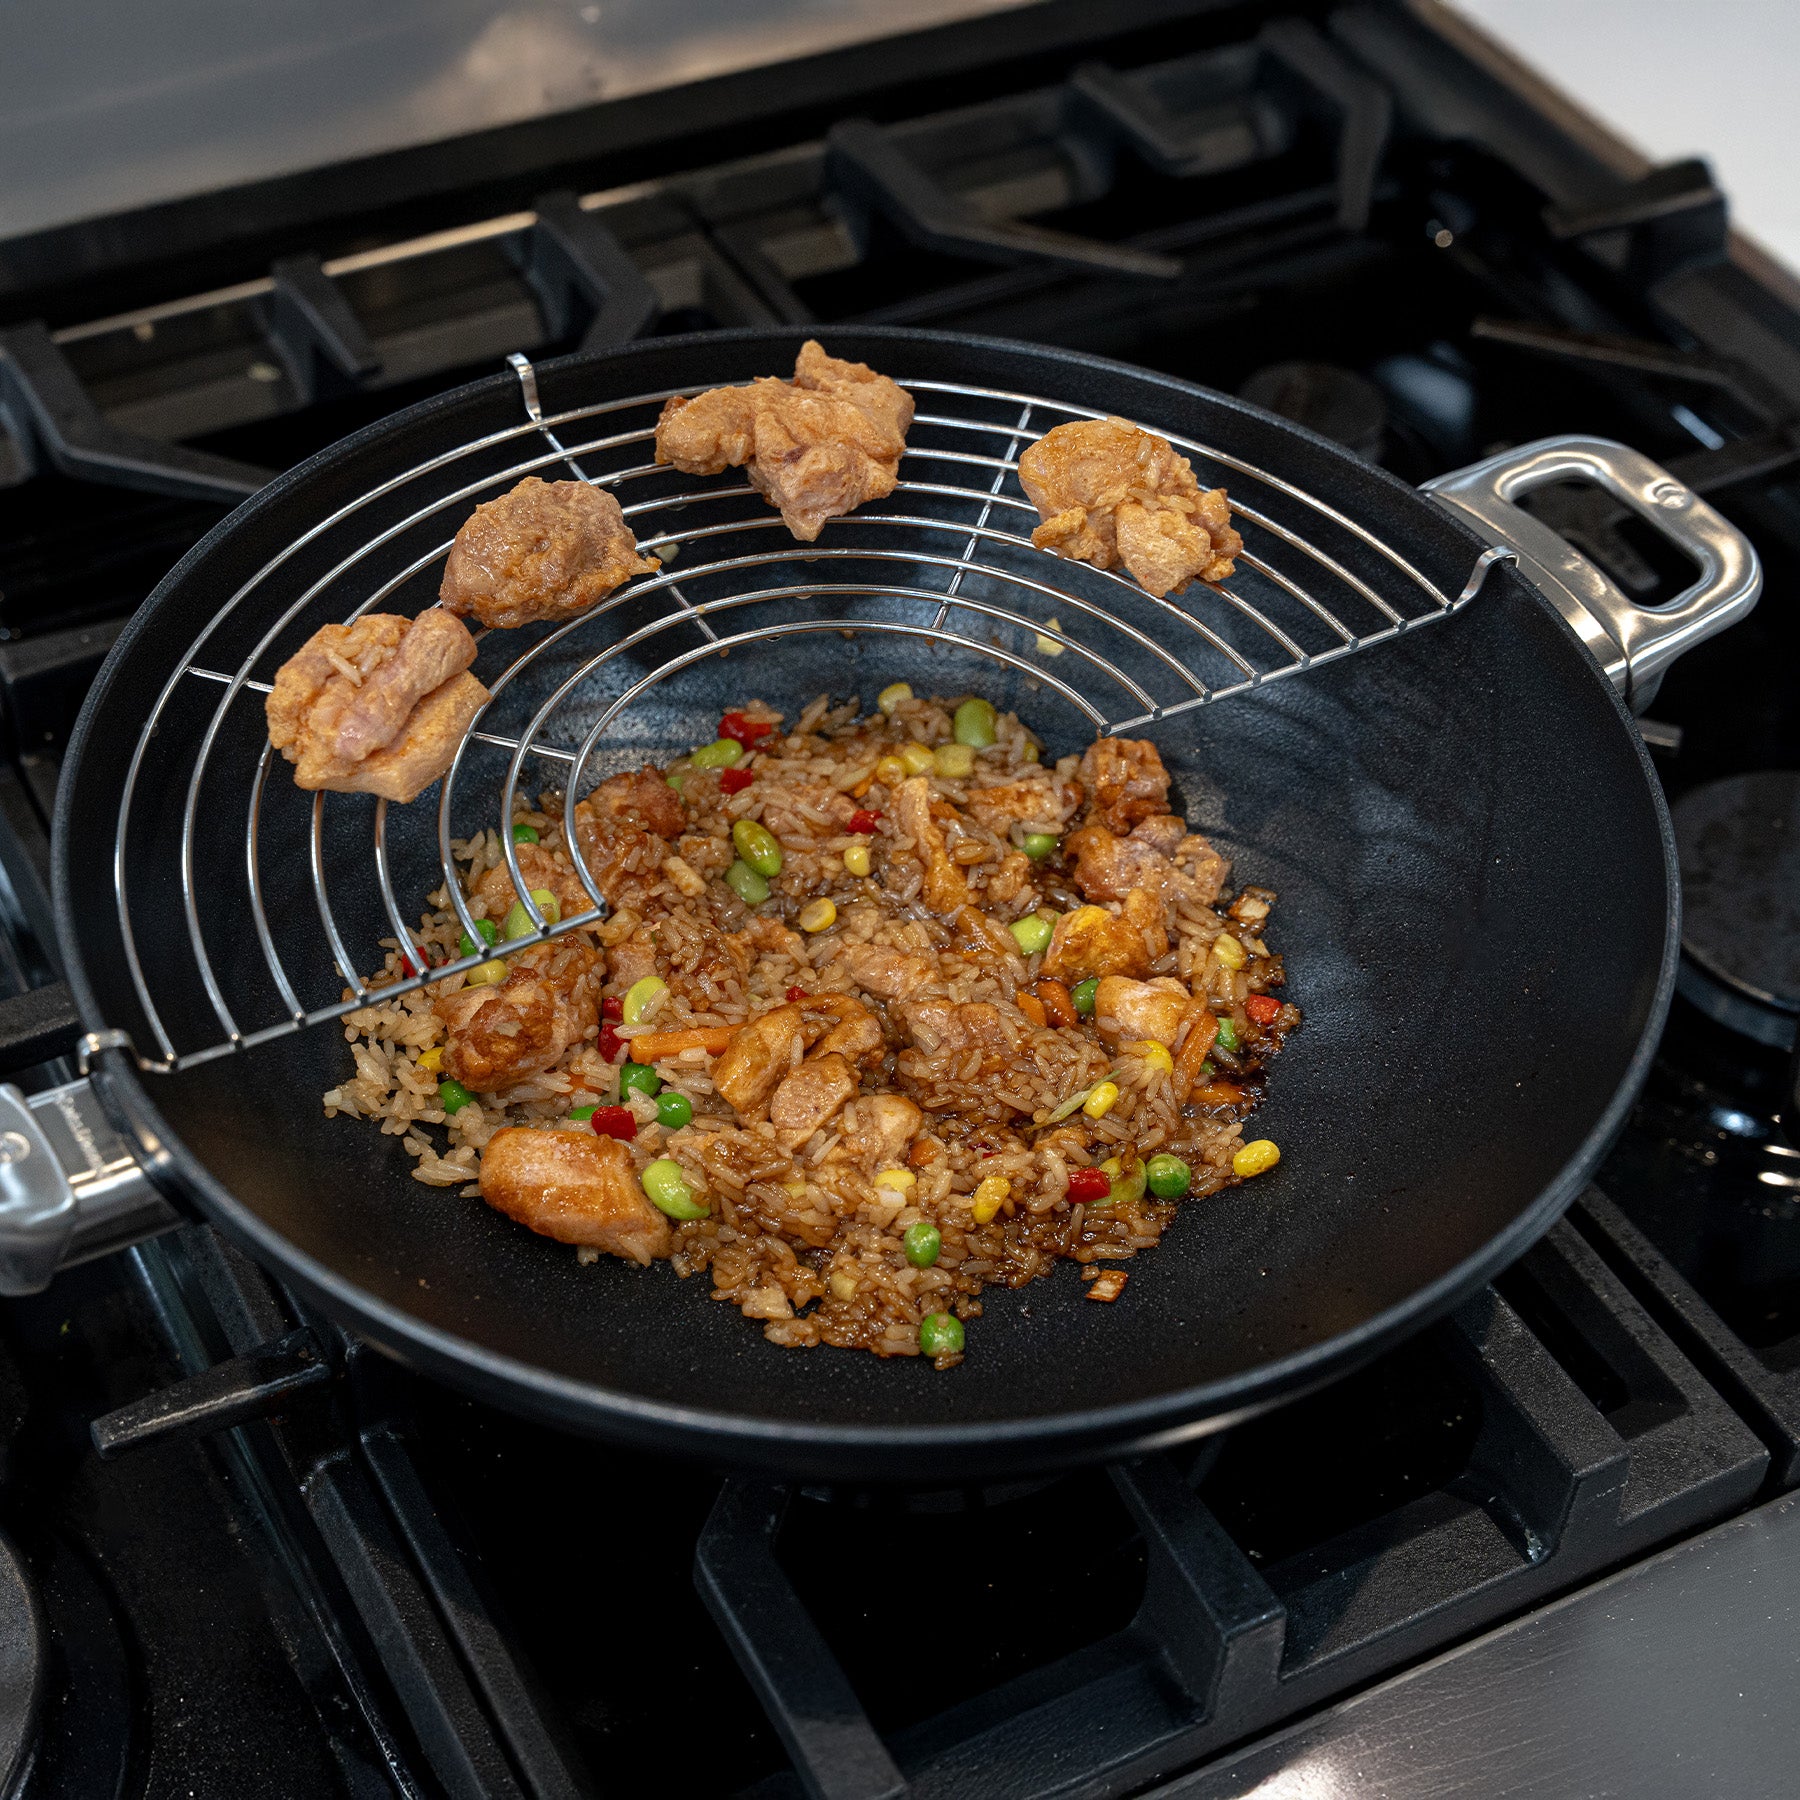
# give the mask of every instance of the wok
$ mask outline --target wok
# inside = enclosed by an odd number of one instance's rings
[[[668,339],[503,374],[414,407],[324,452],[255,495],[184,558],[134,618],[91,689],[66,760],[55,825],[55,900],[62,951],[85,1024],[91,1087],[8,1101],[13,1161],[0,1166],[0,1249],[13,1287],[155,1224],[139,1173],[182,1213],[212,1220],[324,1311],[410,1365],[522,1412],[619,1441],[802,1477],[958,1481],[1146,1449],[1200,1433],[1340,1373],[1440,1314],[1527,1248],[1576,1194],[1627,1114],[1662,1024],[1676,965],[1678,896],[1671,826],[1630,712],[1680,649],[1749,609],[1761,580],[1749,545],[1682,486],[1624,447],[1570,438],[1522,448],[1419,491],[1255,407],[1160,375],[1058,350],[905,330],[843,329],[825,343],[914,387],[921,404],[900,492],[800,547],[734,474],[680,488],[644,466],[659,396],[787,369],[802,333],[771,331]],[[720,708],[757,695],[793,715],[816,693],[863,697],[902,677],[922,692],[979,691],[1024,713],[1060,755],[1122,721],[1157,741],[1188,816],[1280,901],[1271,930],[1306,1022],[1277,1062],[1254,1131],[1282,1145],[1278,1171],[1187,1209],[1113,1306],[1085,1304],[1074,1267],[1016,1292],[988,1291],[962,1367],[783,1349],[666,1266],[588,1265],[471,1200],[420,1186],[398,1141],[318,1105],[350,1065],[341,1027],[292,1021],[339,999],[343,968],[379,968],[375,939],[420,912],[445,835],[490,823],[509,779],[530,792],[541,767],[515,746],[537,728],[579,782],[710,738]],[[378,822],[366,797],[333,796],[318,813],[267,760],[257,681],[328,617],[428,604],[455,526],[532,462],[555,479],[565,450],[620,491],[642,541],[684,539],[670,569],[562,635],[483,640],[483,677],[539,643],[481,724],[440,819],[432,794]],[[1199,589],[1161,608],[1123,581],[1031,551],[1010,462],[1050,422],[1115,412],[1177,438],[1244,508],[1250,552],[1230,599]],[[1700,563],[1696,584],[1661,614],[1639,610],[1513,500],[1537,483],[1600,481]]]

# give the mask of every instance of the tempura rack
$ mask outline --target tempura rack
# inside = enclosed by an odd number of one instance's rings
[[[1324,665],[1459,610],[1509,550],[1489,549],[1453,597],[1367,527],[1274,473],[1207,443],[1170,436],[1206,485],[1225,484],[1244,545],[1233,580],[1158,601],[1128,577],[1066,562],[1030,545],[1037,514],[1016,480],[1019,452],[1053,425],[1104,414],[1039,396],[895,375],[919,402],[899,485],[889,498],[830,523],[819,543],[797,544],[773,510],[735,475],[692,479],[652,461],[655,416],[676,388],[545,415],[533,365],[515,354],[522,422],[414,465],[341,507],[247,578],[182,654],[138,739],[120,795],[113,878],[119,928],[152,1050],[121,1031],[97,1034],[89,1046],[127,1046],[146,1071],[176,1072],[283,1036],[595,923],[606,907],[589,871],[576,867],[593,906],[550,925],[528,895],[509,828],[528,767],[562,790],[568,838],[597,753],[635,702],[703,659],[817,633],[875,633],[988,658],[1068,705],[1096,736],[1147,730],[1200,706]],[[325,954],[283,952],[295,922],[272,927],[260,845],[265,809],[288,768],[267,742],[242,775],[244,892],[268,978],[268,1006],[226,994],[202,909],[195,854],[203,785],[231,775],[220,749],[235,708],[261,708],[277,666],[320,624],[391,606],[414,612],[432,599],[454,534],[475,506],[531,475],[589,480],[616,493],[644,551],[666,560],[577,619],[545,633],[485,634],[479,668],[492,693],[438,788],[435,870],[396,870],[388,802],[322,792],[312,797],[308,878]],[[130,840],[148,746],[170,720],[176,692],[199,681],[222,690],[199,736],[180,820],[180,890],[191,969],[159,967],[154,984],[140,951]],[[472,747],[509,753],[491,819],[533,928],[528,936],[428,969],[400,896],[419,902],[442,881],[471,939],[477,937],[450,846]],[[368,815],[383,931],[352,942],[334,904],[326,854],[359,811]],[[185,1048],[167,1017],[173,990],[197,976],[218,1035]],[[216,667],[207,652],[226,622],[281,608],[236,667]],[[564,657],[571,665],[515,729],[501,730],[509,700]],[[282,585],[289,559],[322,546],[342,554],[296,595]],[[384,963],[383,935],[407,952],[413,973],[375,990],[364,973]],[[398,496],[420,502],[394,522],[368,527]],[[504,668],[491,669],[498,638],[518,644]],[[649,659],[649,671],[619,686],[619,670]],[[586,731],[556,731],[592,709]]]

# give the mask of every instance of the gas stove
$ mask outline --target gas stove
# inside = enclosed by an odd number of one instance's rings
[[[1521,1711],[1512,1736],[1468,1727],[1500,1683],[1528,1707],[1534,1657],[1608,1642],[1596,1618],[1690,1617],[1715,1643],[1800,1610],[1778,1573],[1800,1467],[1800,1133],[1788,1059],[1800,1010],[1795,574],[1800,538],[1800,287],[1737,240],[1703,163],[1647,168],[1435,5],[1213,6],[1172,1],[1091,15],[1048,4],[799,65],[759,103],[742,78],[564,118],[359,164],[357,181],[284,182],[0,246],[0,995],[33,995],[0,1048],[0,1070],[29,1090],[67,1078],[73,1027],[48,917],[46,821],[70,724],[100,659],[153,582],[244,493],[366,420],[526,354],[734,324],[894,321],[1016,336],[1107,354],[1245,395],[1418,482],[1506,445],[1560,430],[1616,436],[1662,461],[1754,538],[1769,578],[1757,612],[1674,666],[1640,725],[1674,809],[1690,921],[1680,990],[1643,1100],[1593,1186],[1541,1244],[1447,1320],[1344,1382],[1176,1453],[994,1489],[796,1490],[566,1438],[427,1383],[347,1339],[203,1225],[85,1265],[0,1313],[0,1768],[10,1795],[811,1796],[1293,1795],[1347,1791],[1358,1766],[1382,1793],[1585,1792],[1633,1766],[1632,1792],[1747,1794],[1791,1737],[1749,1728],[1713,1776],[1661,1788],[1618,1731],[1659,1744],[1757,1676],[1726,1656],[1650,1657],[1624,1727],[1570,1674],[1564,1740]],[[1682,586],[1683,564],[1596,490],[1565,487],[1527,502],[1645,602]],[[1426,1718],[1436,1733],[1430,1769],[1388,1751]],[[915,1604],[924,1573],[963,1596],[950,1618]],[[1792,1632],[1774,1634],[1760,1678],[1788,1680]]]

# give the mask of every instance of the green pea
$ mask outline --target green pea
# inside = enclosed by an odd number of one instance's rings
[[[693,767],[703,769],[732,767],[741,760],[744,752],[742,744],[735,739],[721,738],[694,751],[690,759]]]
[[[1037,915],[1033,914],[1015,921],[1009,928],[1017,943],[1022,954],[1029,957],[1044,950],[1049,943],[1053,934],[1053,926]]]
[[[754,820],[740,819],[732,826],[732,839],[740,857],[758,875],[768,878],[776,877],[783,865],[783,855],[779,841],[763,826]]]
[[[528,843],[535,844],[540,842],[540,836],[537,830],[527,823],[515,823],[512,828],[512,838],[515,843]]]
[[[923,1354],[932,1357],[961,1353],[964,1347],[965,1334],[963,1324],[951,1314],[940,1312],[927,1315],[921,1322],[919,1330],[920,1348]]]
[[[498,930],[493,921],[484,918],[476,921],[477,933],[485,945],[492,946],[498,939]],[[464,957],[472,956],[478,953],[478,945],[466,931],[460,934],[459,943],[460,954]]]
[[[1097,978],[1091,977],[1076,985],[1071,991],[1071,999],[1079,1016],[1087,1017],[1093,1013],[1098,982]]]
[[[732,863],[725,875],[726,882],[747,905],[757,905],[767,900],[771,891],[768,882],[745,861],[737,860]]]
[[[464,1107],[474,1103],[475,1095],[459,1082],[453,1079],[445,1079],[438,1084],[438,1092],[441,1105],[446,1114],[453,1115]]]
[[[501,930],[502,939],[510,942],[533,934],[537,929],[521,901],[515,900],[506,915]],[[531,890],[531,897],[548,926],[560,922],[560,904],[552,891],[545,889]]]
[[[916,1268],[932,1267],[938,1260],[942,1242],[940,1229],[929,1221],[919,1220],[908,1226],[903,1235],[903,1248],[907,1261]]]
[[[1216,1065],[1208,1059],[1203,1061],[1197,1073],[1197,1078],[1204,1082],[1212,1080],[1217,1072]]]
[[[692,1220],[708,1216],[710,1210],[694,1200],[691,1189],[679,1163],[669,1157],[655,1160],[644,1170],[640,1178],[644,1192],[654,1205],[666,1215],[677,1220]]]
[[[1239,1048],[1240,1042],[1234,1022],[1228,1015],[1219,1019],[1217,1036],[1215,1041],[1218,1047],[1228,1053],[1235,1053]]]
[[[1031,861],[1040,862],[1048,858],[1057,849],[1060,839],[1054,834],[1037,832],[1025,834],[1021,847]]]
[[[593,1114],[597,1109],[598,1102],[570,1110],[568,1117],[573,1121],[585,1123],[590,1122]]]
[[[1158,1198],[1175,1199],[1182,1197],[1188,1192],[1191,1182],[1191,1170],[1186,1162],[1172,1154],[1160,1153],[1151,1158],[1146,1166],[1147,1179],[1150,1192]]]
[[[662,1085],[661,1078],[653,1067],[628,1060],[621,1068],[619,1082],[621,1104],[631,1092],[640,1092],[649,1097],[654,1097],[660,1092]]]
[[[657,1120],[665,1129],[676,1130],[686,1126],[692,1121],[693,1111],[691,1100],[679,1092],[665,1092],[657,1098]]]
[[[996,710],[986,699],[972,697],[963,701],[956,709],[953,720],[953,736],[957,743],[980,749],[991,747],[996,743]]]

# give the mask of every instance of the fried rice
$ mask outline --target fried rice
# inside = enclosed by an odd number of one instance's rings
[[[555,1062],[447,1110],[445,1000],[466,985],[462,973],[346,1015],[353,1070],[324,1096],[325,1114],[370,1121],[402,1140],[419,1182],[448,1190],[447,1203],[479,1199],[483,1150],[504,1127],[589,1134],[588,1107],[625,1105],[636,1128],[627,1145],[635,1170],[672,1158],[705,1215],[675,1224],[668,1259],[678,1277],[708,1276],[713,1298],[735,1304],[774,1343],[920,1355],[922,1322],[941,1315],[976,1320],[985,1286],[1020,1287],[1072,1259],[1107,1300],[1125,1285],[1118,1264],[1156,1246],[1181,1212],[1237,1184],[1245,1120],[1260,1099],[1265,1066],[1301,1015],[1274,997],[1284,970],[1264,938],[1273,894],[1220,891],[1226,864],[1152,797],[1141,828],[1158,846],[1151,895],[1162,916],[1144,935],[1140,977],[1187,1009],[1167,1043],[1132,1038],[1062,1004],[1080,985],[1044,979],[1043,928],[1082,910],[1138,918],[1143,896],[1093,901],[1094,877],[1068,841],[1080,825],[1131,820],[1089,756],[1044,765],[1039,742],[1013,714],[991,718],[992,743],[965,759],[952,746],[954,703],[889,693],[878,713],[817,698],[791,726],[756,702],[742,709],[752,747],[731,773],[683,758],[656,773],[681,791],[683,828],[670,840],[633,828],[582,836],[587,865],[610,906],[606,918],[572,933],[605,953],[586,1023]],[[876,1016],[881,1040],[857,1071],[856,1097],[797,1144],[755,1104],[741,1115],[714,1086],[719,1057],[699,1046],[656,1058],[661,1096],[620,1091],[633,1040],[691,1027],[736,1028],[798,1003],[813,1039],[848,1002]],[[738,820],[760,822],[783,852],[768,898],[752,905],[728,882]],[[487,915],[506,855],[498,831],[453,844],[471,914]],[[578,881],[559,793],[518,814],[560,875]],[[441,888],[420,920],[416,942],[434,965],[467,954],[458,918]],[[919,1110],[904,1147],[880,1146],[867,1102],[899,1095]],[[1164,1200],[1144,1188],[1143,1166],[1160,1152],[1189,1166],[1186,1195]],[[653,1017],[623,1023],[620,1002],[652,967],[663,985]],[[908,1260],[906,1230],[923,1220],[942,1234],[935,1261]],[[922,775],[931,806],[907,827],[902,788]],[[675,1093],[691,1102],[691,1123],[660,1124],[658,1099]],[[378,985],[403,978],[403,946],[392,941]],[[1106,1164],[1111,1191],[1096,1201],[1070,1197],[1099,1185],[1086,1171]],[[939,1368],[961,1360],[940,1332],[926,1335]],[[1221,1030],[1198,1069],[1187,1037]]]

